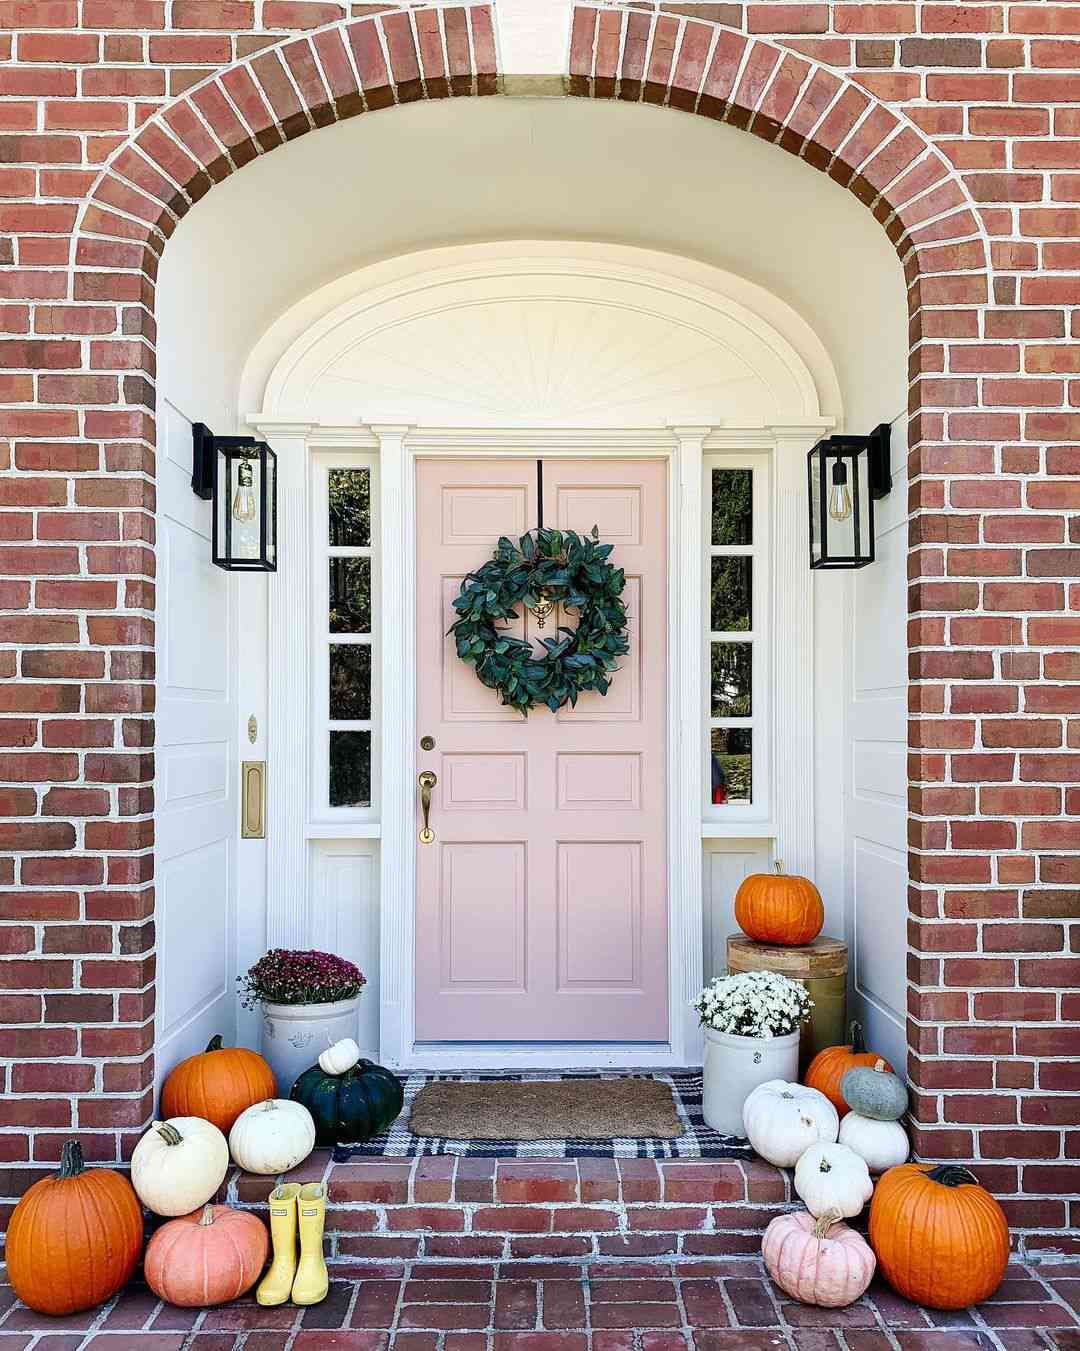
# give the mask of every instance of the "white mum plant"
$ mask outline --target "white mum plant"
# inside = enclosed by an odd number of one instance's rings
[[[752,971],[715,979],[706,986],[692,1003],[699,1015],[701,1025],[728,1034],[766,1039],[790,1034],[798,1030],[809,1017],[813,1002],[802,984],[779,974],[762,971]]]

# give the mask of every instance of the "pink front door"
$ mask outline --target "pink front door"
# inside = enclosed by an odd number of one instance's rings
[[[544,467],[545,524],[587,532],[596,524],[627,576],[630,648],[606,695],[585,694],[574,710],[535,709],[525,718],[501,705],[444,635],[455,616],[451,604],[465,575],[488,559],[500,534],[516,538],[537,523],[537,467],[535,459],[422,460],[418,465],[417,737],[434,739],[434,749],[418,751],[417,768],[437,773],[429,817],[435,841],[417,844],[416,949],[416,1036],[422,1041],[664,1041],[669,1036],[666,869],[666,464],[650,460],[545,460]],[[521,631],[535,635],[535,618],[525,613]],[[547,619],[548,635],[562,616]]]

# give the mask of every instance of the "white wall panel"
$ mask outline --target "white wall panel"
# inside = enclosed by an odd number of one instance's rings
[[[734,898],[739,885],[746,876],[754,872],[767,871],[770,866],[770,842],[766,840],[723,839],[706,841],[703,873],[704,907],[703,959],[704,981],[726,973],[726,942],[729,934],[739,930],[734,917]]]
[[[844,837],[847,874],[845,904],[853,1014],[864,1022],[870,1043],[899,1067],[905,1063],[907,875],[906,844],[906,752],[907,690],[906,611],[907,501],[906,474],[907,433],[905,417],[893,425],[892,442],[893,485],[891,493],[876,504],[876,562],[852,574],[847,723],[848,780]]]
[[[379,1053],[379,938],[377,842],[362,840],[320,840],[312,842],[310,863],[312,928],[310,943],[315,948],[336,953],[357,964],[367,979],[360,1002],[358,1041],[364,1057],[377,1058]]]
[[[210,562],[210,506],[191,493],[191,423],[166,396],[161,401],[162,440],[158,483],[157,707],[155,752],[157,976],[156,1076],[158,1083],[177,1061],[204,1048],[212,1034],[233,1041],[237,1024],[235,890],[237,815],[236,693],[238,645],[235,639],[235,582]]]

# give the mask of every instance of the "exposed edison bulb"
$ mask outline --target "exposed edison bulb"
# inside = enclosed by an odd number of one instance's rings
[[[832,470],[832,484],[828,499],[828,509],[830,517],[838,522],[843,522],[851,516],[852,506],[850,494],[847,483],[847,467],[842,461],[835,461]]]
[[[248,523],[256,518],[256,501],[253,489],[253,472],[250,462],[245,459],[240,462],[237,473],[237,485],[231,506],[231,512],[234,520],[241,523]]]

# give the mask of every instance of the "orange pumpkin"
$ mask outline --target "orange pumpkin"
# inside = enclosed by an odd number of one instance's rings
[[[879,1180],[872,1200],[869,1221],[869,1238],[878,1260],[878,1268],[895,1291],[913,1302],[948,1311],[965,1308],[987,1299],[1001,1283],[1009,1261],[1009,1230],[1002,1208],[968,1169],[954,1165],[929,1165],[910,1163],[888,1169]]]
[[[781,861],[777,861],[774,873],[749,874],[739,886],[735,899],[735,919],[742,929],[752,940],[784,946],[800,946],[810,943],[820,932],[824,922],[824,909],[820,894],[812,882],[800,876],[783,874]]]
[[[154,1233],[147,1247],[144,1265],[146,1282],[157,1296],[177,1306],[201,1308],[224,1303],[246,1293],[260,1276],[270,1251],[266,1227],[255,1215],[223,1205],[206,1204],[200,1211],[169,1221]]]
[[[884,1058],[866,1049],[861,1026],[857,1021],[850,1024],[851,1044],[828,1047],[819,1052],[811,1062],[804,1077],[804,1083],[823,1093],[832,1103],[842,1119],[850,1109],[840,1091],[841,1080],[849,1069],[864,1066],[875,1067],[879,1062],[885,1071],[891,1071],[892,1067]]]
[[[194,1116],[209,1120],[226,1135],[240,1114],[250,1106],[275,1097],[276,1085],[270,1066],[259,1054],[242,1047],[223,1048],[221,1036],[214,1036],[204,1052],[183,1060],[168,1075],[162,1088],[160,1113],[163,1118]]]
[[[66,1315],[94,1307],[117,1293],[131,1279],[141,1251],[143,1235],[143,1212],[131,1184],[116,1171],[102,1168],[86,1170],[78,1141],[65,1143],[58,1173],[34,1183],[17,1203],[8,1227],[6,1253],[9,1278],[17,1296],[32,1309],[50,1315]]]

